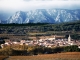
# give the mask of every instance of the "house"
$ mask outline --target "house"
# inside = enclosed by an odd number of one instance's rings
[[[1,44],[1,48],[4,48],[4,44]]]
[[[77,47],[80,48],[80,45]]]
[[[20,43],[20,45],[22,45],[27,42],[25,40],[21,40]]]

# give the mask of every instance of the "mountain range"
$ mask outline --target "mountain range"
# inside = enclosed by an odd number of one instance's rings
[[[7,23],[7,24],[10,23],[17,23],[21,24],[26,23],[56,23],[69,22],[73,21],[80,20],[80,9],[71,10],[67,9],[35,9],[37,10],[23,11],[17,11],[16,13],[12,14],[4,13],[0,13],[0,23],[4,24]]]

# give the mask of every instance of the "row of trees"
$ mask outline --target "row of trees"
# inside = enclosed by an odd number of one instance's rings
[[[26,34],[28,32],[41,32],[54,31],[71,31],[75,32],[76,31],[80,31],[80,21],[76,22],[68,23],[54,24],[43,24],[45,23],[41,24],[40,23],[34,24],[33,23],[27,24],[20,24],[22,25],[18,24],[20,25],[16,24],[11,24],[11,27],[10,25],[10,24],[9,24],[5,26],[4,27],[5,24],[0,26],[0,33],[8,33],[17,34],[15,33],[20,34]],[[16,26],[16,27],[15,28],[15,26]]]
[[[51,48],[39,46],[31,46],[33,47],[29,46],[25,47],[24,49],[24,46],[22,50],[17,49],[19,50],[16,50],[12,48],[8,47],[1,49],[0,50],[0,55],[7,55],[16,56],[20,55],[18,56],[23,55],[32,55],[45,54],[51,54],[55,53],[68,52],[80,52],[80,48],[79,50],[78,46],[74,45],[73,46],[59,47]]]

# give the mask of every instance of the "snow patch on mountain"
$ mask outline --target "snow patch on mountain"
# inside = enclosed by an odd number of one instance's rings
[[[22,11],[17,11],[14,15],[10,16],[7,20],[6,18],[6,23],[20,23],[18,24],[27,23],[56,23],[67,22],[76,20],[80,20],[80,9],[73,10],[61,9],[35,9],[37,10],[25,11],[26,12]]]

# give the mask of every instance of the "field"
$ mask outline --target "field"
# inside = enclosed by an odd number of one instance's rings
[[[80,52],[65,52],[67,53],[62,53],[52,54],[48,54],[40,55],[28,56],[11,56],[5,60],[80,60]]]
[[[15,40],[20,39],[24,39],[25,38],[26,40],[27,36],[24,34],[25,35],[20,35],[8,34],[0,34],[0,39],[2,37],[6,37],[12,40],[14,39]],[[34,35],[39,34],[46,34],[44,33],[31,33],[29,34],[33,36],[28,36],[29,39],[36,40],[36,36]],[[42,36],[44,35],[38,37],[42,39],[47,38],[53,38],[54,36],[55,35],[46,36]],[[63,36],[57,35],[56,34],[57,39],[59,37],[64,38],[64,34]]]
[[[0,60],[3,60],[8,57],[6,56],[0,56]]]

